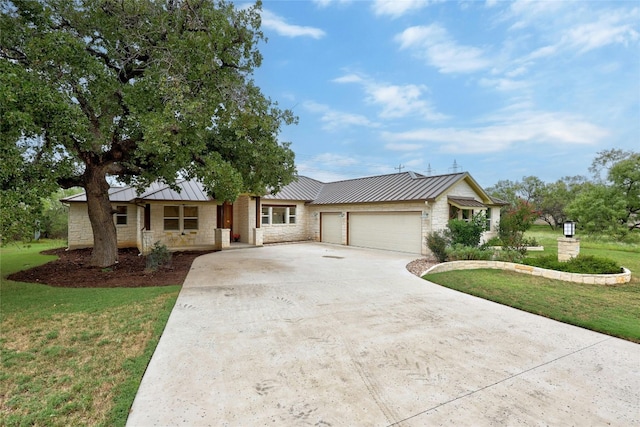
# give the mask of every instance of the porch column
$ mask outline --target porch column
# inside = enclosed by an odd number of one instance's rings
[[[230,229],[222,228],[215,228],[215,250],[222,250],[230,248]]]

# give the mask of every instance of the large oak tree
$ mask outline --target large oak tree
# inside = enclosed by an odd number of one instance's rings
[[[263,193],[267,187],[276,191],[295,177],[294,156],[288,144],[277,141],[281,125],[295,123],[295,117],[262,94],[251,78],[252,71],[262,63],[257,45],[263,38],[260,28],[260,5],[239,9],[224,1],[204,0],[53,0],[25,1],[11,0],[0,2],[0,111],[2,152],[10,153],[14,161],[2,187],[10,186],[10,179],[38,183],[54,180],[63,187],[79,186],[85,188],[94,240],[93,265],[109,266],[117,261],[117,237],[108,196],[109,177],[142,187],[155,180],[173,183],[179,177],[200,179],[217,200],[233,200],[241,192]]]

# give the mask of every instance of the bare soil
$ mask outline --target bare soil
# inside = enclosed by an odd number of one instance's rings
[[[118,253],[118,263],[108,268],[98,268],[88,266],[92,249],[66,250],[62,248],[42,252],[45,254],[57,255],[59,259],[37,267],[10,275],[7,279],[21,282],[38,283],[59,287],[82,288],[141,287],[156,286],[181,285],[184,281],[194,259],[212,251],[196,251],[174,252],[170,262],[154,271],[149,271],[146,267],[146,260],[145,256],[139,256],[138,249],[120,249]]]

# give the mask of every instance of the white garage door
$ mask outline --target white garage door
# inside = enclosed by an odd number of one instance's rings
[[[379,213],[350,213],[348,219],[349,245],[363,247],[414,253],[420,254],[422,249],[421,224],[421,212],[381,212]]]
[[[321,241],[328,243],[342,244],[342,219],[339,213],[321,213]]]

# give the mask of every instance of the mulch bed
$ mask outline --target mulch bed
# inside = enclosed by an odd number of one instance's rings
[[[45,254],[57,255],[59,259],[37,267],[10,275],[6,278],[14,281],[45,284],[58,287],[86,288],[139,287],[181,285],[184,281],[194,259],[203,254],[211,253],[211,251],[195,251],[173,252],[170,264],[163,266],[154,272],[146,270],[146,257],[140,256],[137,249],[118,249],[118,263],[108,268],[98,268],[88,266],[92,249],[66,250],[62,248],[42,252]]]

